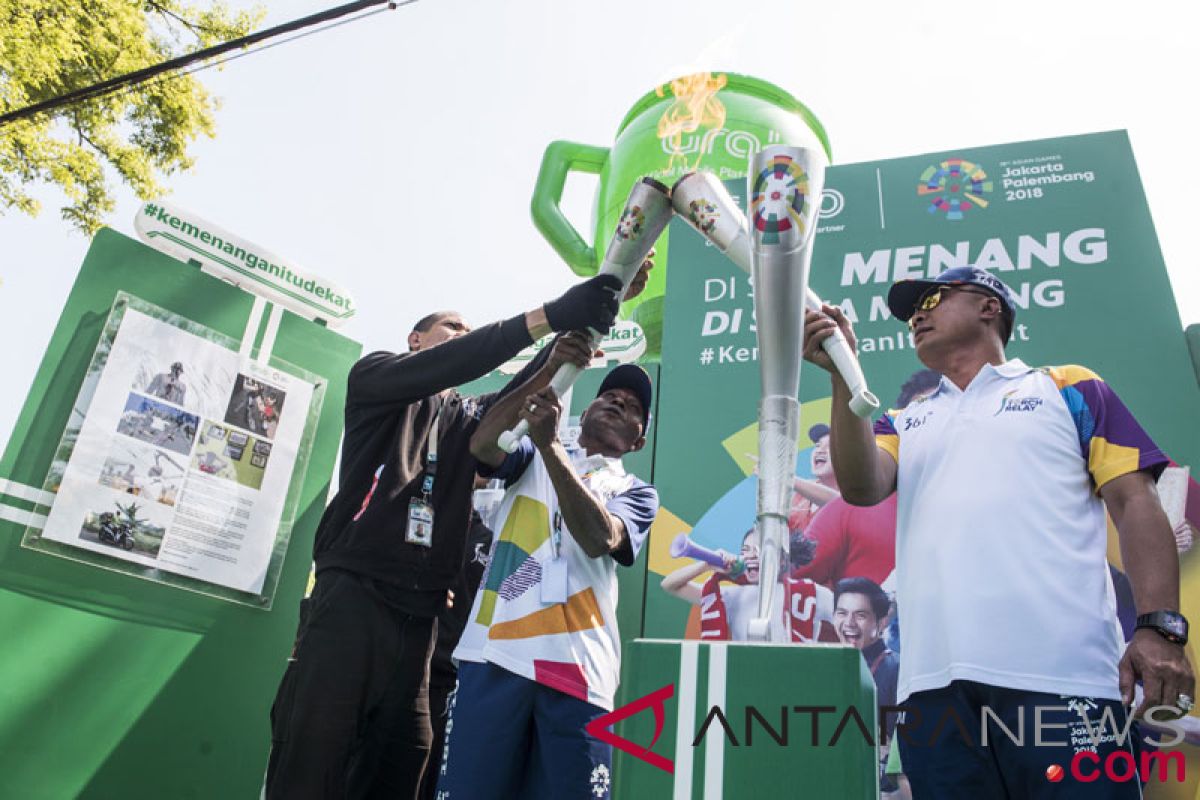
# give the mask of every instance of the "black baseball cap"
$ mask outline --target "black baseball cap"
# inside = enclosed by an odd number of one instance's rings
[[[965,266],[947,269],[932,279],[904,279],[893,284],[888,293],[887,302],[890,310],[897,319],[906,322],[915,314],[918,302],[931,289],[941,286],[952,286],[971,285],[979,287],[996,297],[1001,303],[1003,319],[1006,325],[1006,340],[1011,333],[1016,313],[1015,296],[1009,287],[987,271],[976,267]]]
[[[597,392],[597,397],[610,389],[623,388],[632,392],[638,397],[643,409],[643,434],[647,431],[650,425],[653,396],[652,384],[649,376],[645,369],[636,364],[622,364],[612,369],[604,378]]]

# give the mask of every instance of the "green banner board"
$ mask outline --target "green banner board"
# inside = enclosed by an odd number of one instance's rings
[[[1130,145],[1124,131],[984,147],[832,167],[827,171],[825,203],[814,247],[810,286],[828,302],[841,305],[855,323],[861,362],[872,389],[887,407],[895,403],[903,382],[921,369],[906,326],[891,318],[884,298],[896,279],[932,276],[949,267],[970,263],[990,270],[1013,288],[1019,300],[1016,329],[1006,352],[1032,365],[1082,364],[1096,371],[1115,388],[1158,444],[1183,466],[1200,460],[1200,433],[1192,422],[1200,392]],[[660,638],[699,637],[700,608],[659,588],[664,577],[694,562],[669,555],[670,542],[683,532],[699,545],[736,554],[754,519],[759,381],[750,279],[678,219],[672,223],[669,281],[666,299],[655,479],[664,505],[651,536],[643,636]],[[828,374],[807,365],[801,374],[801,432],[829,421],[830,385]],[[1200,565],[1193,552],[1181,552],[1184,614],[1200,615]],[[797,475],[812,478],[813,442],[802,433]],[[1200,524],[1200,497],[1192,480],[1186,512],[1193,525]],[[730,180],[726,185],[739,203],[744,202],[745,184]],[[1120,567],[1119,551],[1110,541],[1110,562]]]
[[[7,713],[0,723],[0,795],[27,797],[255,797],[269,747],[268,710],[294,633],[296,608],[308,571],[312,535],[325,503],[340,432],[346,373],[360,351],[358,344],[308,321],[284,314],[273,353],[325,382],[320,415],[272,611],[241,605],[22,548],[21,538],[46,497],[39,494],[119,290],[234,339],[243,339],[252,310],[251,296],[118,234],[105,230],[92,245],[0,465],[0,621],[20,645],[0,659]],[[1195,374],[1126,134],[1111,132],[830,167],[813,261],[811,287],[854,317],[863,366],[873,390],[889,405],[919,365],[905,327],[890,318],[883,299],[893,279],[932,275],[949,266],[972,263],[992,270],[1015,290],[1021,303],[1009,354],[1035,365],[1081,363],[1110,382],[1164,450],[1183,466],[1200,459],[1200,434],[1189,420],[1200,399]],[[737,552],[754,516],[758,368],[749,280],[679,220],[672,223],[661,366],[652,372],[658,394],[650,443],[626,465],[659,488],[663,508],[636,567],[620,571],[619,621],[626,655],[618,708],[671,684],[676,687],[655,752],[677,764],[690,757],[689,783],[623,751],[615,761],[614,796],[736,797],[819,781],[810,796],[854,797],[875,791],[874,753],[867,749],[815,750],[794,735],[810,723],[792,714],[789,745],[756,726],[754,747],[740,747],[750,705],[779,733],[782,705],[865,703],[870,666],[848,647],[724,646],[714,668],[714,647],[678,641],[701,636],[700,608],[661,589],[662,579],[692,561],[672,558],[668,547],[679,533],[706,547]],[[829,420],[829,376],[807,367],[801,377],[802,432]],[[723,737],[681,743],[678,731],[696,733],[715,703],[721,705],[740,746]],[[1192,552],[1182,552],[1185,615],[1200,617],[1199,566]],[[647,748],[657,731],[653,715],[644,712],[617,725],[615,734]],[[585,372],[570,403],[574,415],[591,399],[603,372]],[[1194,776],[1186,785],[1154,786],[1152,798],[1183,798],[1194,788]],[[798,477],[812,477],[812,441],[801,439]],[[1200,502],[1192,482],[1184,511],[1193,524],[1200,522]],[[464,390],[497,389],[507,378],[495,374]],[[679,723],[685,676],[691,722]],[[745,185],[732,179],[727,185],[741,203]],[[809,765],[800,774],[786,766],[798,759]]]
[[[273,556],[281,562],[275,608],[237,604],[180,588],[21,547],[22,536],[47,499],[40,492],[118,294],[124,292],[238,342],[249,328],[258,346],[267,332],[247,325],[255,302],[249,294],[119,234],[104,229],[92,243],[0,463],[0,623],[13,643],[0,658],[5,713],[0,723],[0,796],[29,798],[196,797],[257,797],[269,747],[268,711],[295,634],[298,604],[309,569],[312,537],[324,508],[341,433],[346,374],[362,348],[357,343],[291,313],[281,316],[272,356],[320,379],[327,393],[313,432],[308,468],[299,487],[289,547]]]

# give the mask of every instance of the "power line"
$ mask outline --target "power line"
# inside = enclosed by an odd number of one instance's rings
[[[72,105],[116,93],[129,91],[145,83],[173,79],[226,63],[235,59],[379,13],[416,2],[418,0],[359,0],[165,61],[161,63],[90,85],[47,100],[0,115],[0,126],[33,118],[40,115],[49,114]],[[292,37],[254,49],[231,55],[223,59],[208,61],[231,51],[245,48],[296,31],[304,31]],[[347,19],[342,19],[376,6],[385,6],[369,13]],[[331,23],[315,30],[303,30],[322,23]],[[206,61],[190,69],[185,68]]]
[[[212,60],[178,72],[161,75],[144,83],[126,87],[113,93],[118,96],[130,93],[141,88],[152,87],[160,83],[188,76],[210,69],[216,68],[246,56],[255,54],[339,27],[343,25],[364,20],[377,14],[382,13],[397,7],[417,2],[417,0],[403,0],[352,18],[342,19],[321,27],[303,31],[287,38],[265,44],[254,49],[231,54],[225,57]]]

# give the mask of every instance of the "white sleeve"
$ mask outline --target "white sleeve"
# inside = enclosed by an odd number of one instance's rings
[[[816,584],[817,610],[817,621],[829,621],[832,625],[834,612],[834,593],[824,585]]]

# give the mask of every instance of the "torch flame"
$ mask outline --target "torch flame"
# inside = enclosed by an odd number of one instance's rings
[[[672,155],[667,170],[672,171],[678,159],[682,161],[685,171],[698,168],[704,149],[701,145],[696,148],[696,160],[694,164],[688,165],[683,146],[683,135],[695,133],[702,127],[717,129],[723,127],[726,119],[726,110],[723,104],[717,97],[717,93],[727,85],[727,76],[723,74],[714,75],[710,72],[700,72],[673,79],[669,85],[671,94],[675,99],[664,112],[658,123],[657,130],[658,137],[668,145]],[[658,97],[666,97],[664,86],[660,86],[655,90]]]

